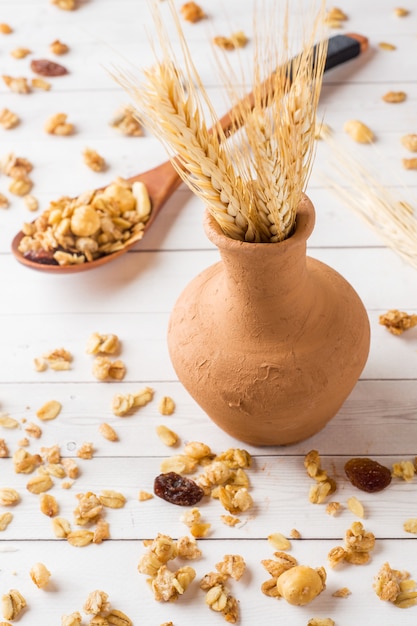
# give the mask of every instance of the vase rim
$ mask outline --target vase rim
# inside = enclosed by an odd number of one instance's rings
[[[297,244],[304,244],[311,234],[313,230],[315,222],[315,210],[311,201],[307,195],[303,193],[297,209],[296,216],[295,227],[293,233],[287,238],[278,242],[269,242],[255,243],[234,239],[225,234],[216,220],[207,208],[205,211],[204,228],[207,236],[211,242],[215,244],[217,248],[227,248],[231,251],[245,248],[249,249],[264,248],[267,246],[292,247]]]

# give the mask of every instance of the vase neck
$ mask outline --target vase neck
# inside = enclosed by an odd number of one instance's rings
[[[248,319],[248,324],[263,328],[267,333],[269,329],[276,331],[277,324],[282,325],[282,330],[285,335],[286,320],[291,319],[291,323],[301,322],[306,313],[305,300],[311,297],[308,278],[306,250],[308,237],[314,227],[314,207],[305,195],[297,213],[296,224],[293,234],[286,240],[276,243],[248,243],[231,239],[223,234],[211,215],[206,216],[205,228],[209,238],[219,249],[223,268],[221,286],[224,306],[230,309],[228,318],[232,324],[241,323],[236,317],[243,316]]]

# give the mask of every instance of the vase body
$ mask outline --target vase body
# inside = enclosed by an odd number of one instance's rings
[[[221,261],[203,271],[183,291],[173,309],[168,327],[168,345],[172,363],[180,381],[199,405],[220,428],[240,441],[256,445],[285,445],[306,439],[322,429],[331,418],[335,416],[359,378],[367,359],[370,341],[369,321],[361,300],[349,283],[337,271],[306,255],[306,242],[314,227],[315,215],[313,204],[305,195],[298,208],[294,233],[287,240],[277,243],[247,243],[227,238],[210,214],[206,213],[204,226],[207,236],[219,249]]]

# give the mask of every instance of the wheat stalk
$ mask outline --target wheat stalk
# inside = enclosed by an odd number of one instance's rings
[[[345,149],[328,136],[324,136],[324,139],[331,150],[333,170],[341,177],[341,183],[327,175],[322,177],[331,190],[352,210],[359,215],[382,240],[386,245],[397,253],[409,264],[417,269],[417,218],[414,210],[410,203],[397,197],[378,180],[377,176],[368,169],[364,165],[359,159],[347,153]]]
[[[323,3],[311,31],[304,41],[302,51],[293,62],[289,73],[288,11],[286,17],[282,51],[276,43],[280,38],[273,20],[263,42],[267,44],[268,63],[259,36],[255,50],[253,86],[253,99],[239,99],[233,87],[228,69],[220,70],[232,101],[232,132],[244,124],[236,140],[227,139],[193,62],[172,1],[170,6],[178,31],[184,68],[180,70],[158,11],[157,3],[153,0],[152,9],[163,58],[150,69],[144,71],[141,82],[130,72],[119,70],[113,73],[114,77],[132,97],[137,117],[163,144],[180,176],[193,192],[201,198],[226,235],[236,239],[258,242],[275,242],[287,238],[294,228],[296,211],[310,173],[314,150],[315,119],[326,55],[326,42],[313,46],[325,12]],[[203,112],[208,109],[208,116],[215,131],[210,133]],[[275,71],[266,80],[262,74],[272,65]]]

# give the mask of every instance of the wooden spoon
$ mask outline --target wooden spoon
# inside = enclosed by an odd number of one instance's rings
[[[178,188],[182,181],[170,160],[152,169],[127,179],[129,183],[140,181],[144,183],[150,196],[152,209],[151,214],[144,228],[144,235],[150,227],[161,209],[172,194]],[[19,245],[25,234],[20,230],[12,241],[12,252],[18,261],[29,268],[44,272],[57,273],[75,273],[96,268],[116,259],[138,243],[137,241],[127,245],[121,249],[110,254],[104,255],[94,260],[80,264],[68,265],[57,265],[33,260],[25,257],[19,250]],[[349,34],[345,35],[337,35],[329,39],[325,68],[325,71],[358,56],[368,48],[368,41],[366,37],[356,34]],[[227,135],[236,130],[238,126],[236,113],[238,105],[219,120],[219,125]],[[244,98],[250,105],[254,107],[254,95],[252,91]]]

